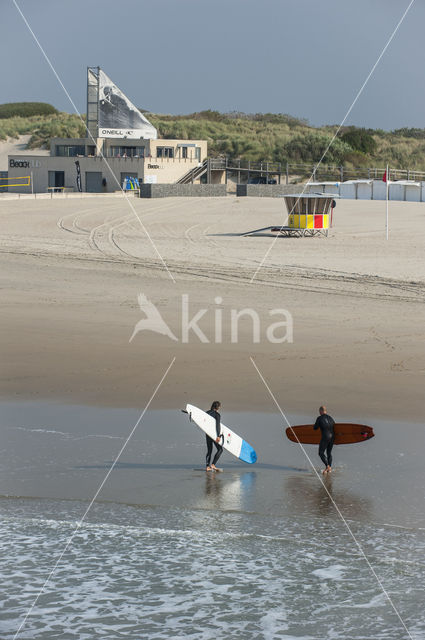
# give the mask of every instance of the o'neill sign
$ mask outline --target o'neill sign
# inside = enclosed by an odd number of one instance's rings
[[[98,133],[99,137],[122,138],[143,138],[145,133],[144,129],[124,129],[104,128],[100,128]]]

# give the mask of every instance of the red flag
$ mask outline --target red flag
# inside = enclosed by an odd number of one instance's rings
[[[385,182],[387,182],[387,171],[386,169],[383,177],[382,180]]]

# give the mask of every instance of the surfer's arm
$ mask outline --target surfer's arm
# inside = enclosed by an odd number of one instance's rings
[[[218,442],[220,438],[221,430],[220,421],[221,417],[219,413],[217,411],[215,416],[216,420],[216,436],[217,434],[216,442]]]
[[[317,430],[319,427],[319,418],[317,418],[313,428],[315,429],[313,430]]]

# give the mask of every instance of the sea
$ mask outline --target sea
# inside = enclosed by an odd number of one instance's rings
[[[74,406],[36,401],[0,403],[0,549],[1,557],[0,640],[114,640],[118,639],[255,640],[425,640],[425,504],[424,425],[373,420],[357,416],[357,421],[373,426],[376,436],[367,442],[334,447],[334,471],[323,478],[316,446],[291,443],[285,436],[286,423],[280,414],[222,411],[222,420],[252,444],[259,458],[255,465],[244,464],[225,452],[220,460],[221,473],[205,473],[205,436],[179,409],[147,411],[126,445],[126,440],[142,414],[138,410]],[[292,425],[313,421],[314,415],[287,415]],[[340,421],[353,421],[356,416],[333,416]]]

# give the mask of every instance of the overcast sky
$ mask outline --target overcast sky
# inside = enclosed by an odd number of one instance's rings
[[[408,0],[85,0],[16,0],[80,112],[86,111],[86,67],[99,65],[137,106],[159,113],[179,114],[202,110],[287,113],[308,119],[314,125],[340,123],[409,3]],[[425,49],[424,44],[425,0],[416,0],[346,123],[375,128],[425,127]],[[0,0],[0,53],[2,64],[0,103],[19,101],[46,101],[65,111],[72,112],[71,105],[11,0]]]

